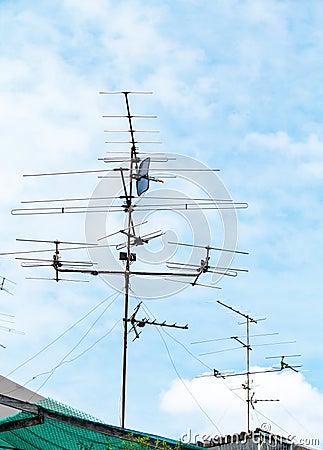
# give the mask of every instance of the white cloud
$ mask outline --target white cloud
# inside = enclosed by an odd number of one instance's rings
[[[245,377],[229,377],[224,380],[208,377],[173,381],[170,387],[161,397],[161,409],[167,413],[170,420],[177,424],[177,434],[186,433],[188,429],[181,429],[185,425],[194,433],[215,435],[221,433],[222,435],[236,433],[246,429],[246,414],[245,391],[240,387],[245,381]],[[255,387],[255,399],[279,399],[279,402],[259,402],[255,404],[255,410],[251,409],[252,429],[259,427],[264,423],[269,423],[273,432],[285,436],[296,435],[298,441],[303,438],[323,439],[321,424],[323,419],[323,394],[309,384],[301,373],[287,372],[266,374],[252,376]],[[217,428],[207,419],[201,410],[201,408],[207,413]],[[253,367],[251,371],[265,370],[269,368]]]
[[[323,176],[323,162],[319,161],[315,162],[309,162],[301,164],[300,168],[302,172],[303,172],[307,179],[314,181],[316,180],[321,183]]]
[[[323,156],[323,143],[316,134],[312,134],[308,135],[306,141],[295,141],[285,132],[279,131],[275,133],[265,134],[257,133],[257,132],[248,134],[245,138],[242,147],[243,149],[251,151],[278,151],[283,153],[287,156],[296,158],[299,157],[317,158],[321,159]]]

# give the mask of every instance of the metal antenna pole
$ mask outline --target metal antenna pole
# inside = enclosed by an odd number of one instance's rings
[[[122,369],[121,405],[121,427],[125,429],[126,390],[127,360],[128,330],[128,320],[129,298],[129,283],[131,259],[131,238],[129,233],[127,237],[127,242],[126,251],[127,255],[125,271],[124,300],[124,321],[123,346]],[[128,96],[128,92],[124,92],[130,131],[132,144],[131,149],[129,175],[129,194],[126,200],[127,204],[128,220],[127,228],[130,229],[132,225],[132,202],[133,180],[133,164],[136,157],[136,152],[133,128],[132,125]]]
[[[247,342],[246,349],[246,363],[247,381],[246,385],[247,393],[247,430],[249,434],[250,432],[250,350],[251,350],[249,342],[249,337],[250,339],[249,332],[249,328],[250,318],[251,317],[247,316],[246,325],[246,338]]]
[[[53,264],[55,271],[55,277],[57,283],[59,280],[59,273],[57,269],[58,269],[59,265],[59,241],[56,240],[55,243],[55,253],[53,257]]]

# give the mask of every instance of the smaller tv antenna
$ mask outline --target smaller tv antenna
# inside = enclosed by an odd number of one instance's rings
[[[236,336],[232,337],[246,349],[246,383],[245,388],[246,392],[247,414],[247,428],[248,434],[250,431],[250,389],[251,391],[250,382],[250,352],[252,349],[250,345],[250,323],[257,324],[257,320],[253,318],[249,315],[242,312],[218,300],[217,302],[222,306],[245,318],[246,320],[246,340],[242,341],[239,337]]]
[[[173,324],[168,323],[165,321],[161,322],[157,322],[156,319],[152,320],[150,320],[146,318],[144,318],[140,320],[136,318],[136,316],[140,309],[142,302],[140,302],[135,308],[133,313],[132,314],[127,320],[127,322],[131,323],[132,327],[129,331],[129,332],[133,331],[135,335],[133,341],[139,338],[141,333],[141,331],[139,332],[137,328],[142,328],[146,326],[147,325],[152,325],[156,326],[173,328],[180,329],[188,329],[188,324],[184,325],[177,325],[177,323],[171,323]]]
[[[250,323],[256,324],[260,321],[265,320],[265,318],[256,319],[236,309],[231,306],[224,303],[217,299],[217,303],[226,308],[243,317],[246,320],[238,324],[246,324],[246,335],[242,336],[232,336],[229,338],[224,338],[207,340],[193,343],[194,344],[219,340],[231,339],[239,343],[241,347],[235,347],[227,350],[231,350],[243,347],[246,351],[246,370],[239,373],[232,373],[222,372],[214,368],[212,376],[225,379],[229,377],[246,375],[246,382],[241,385],[246,392],[247,416],[247,430],[250,434],[250,405],[254,410],[254,404],[259,402],[270,401],[279,401],[275,399],[254,399],[255,393],[251,394],[251,389],[252,391],[250,376],[254,374],[277,372],[279,372],[285,369],[290,369],[297,372],[297,368],[302,366],[293,366],[284,361],[285,356],[279,356],[267,357],[267,359],[272,358],[281,358],[280,365],[279,367],[257,371],[250,371],[250,352],[252,348],[250,344]],[[277,342],[266,344],[258,344],[261,345],[270,345],[294,343],[296,341],[290,341],[286,342]],[[264,334],[257,334],[253,336],[263,336],[277,334],[277,333],[269,333]],[[207,352],[199,356],[215,353],[218,352]],[[301,355],[290,355],[287,357],[295,357]],[[206,376],[211,376],[209,375],[203,375]]]

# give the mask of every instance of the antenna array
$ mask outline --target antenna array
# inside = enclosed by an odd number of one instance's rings
[[[129,315],[130,276],[145,276],[160,277],[193,286],[201,286],[215,288],[219,287],[199,282],[206,273],[215,273],[222,276],[235,277],[247,269],[211,265],[211,255],[215,252],[228,252],[234,254],[248,254],[246,252],[228,248],[215,247],[208,244],[203,246],[186,243],[169,242],[176,245],[201,248],[205,251],[204,258],[194,264],[188,264],[176,261],[166,261],[166,270],[133,270],[132,266],[136,261],[136,255],[133,251],[134,247],[146,245],[152,240],[161,237],[165,232],[159,230],[142,235],[137,231],[140,224],[135,222],[136,211],[188,211],[245,209],[248,204],[225,199],[216,199],[155,196],[149,197],[144,196],[153,184],[159,184],[169,177],[177,176],[162,165],[172,159],[164,153],[139,152],[138,144],[159,144],[161,141],[142,140],[137,138],[137,134],[158,133],[158,130],[145,130],[135,128],[134,120],[153,119],[157,116],[132,114],[129,97],[139,94],[146,95],[152,92],[138,92],[124,91],[120,92],[100,92],[106,95],[122,95],[125,103],[125,115],[103,115],[107,119],[125,119],[127,123],[125,129],[106,129],[106,133],[128,133],[129,139],[123,140],[107,140],[108,144],[125,144],[130,145],[129,151],[110,152],[108,157],[99,158],[108,168],[77,171],[29,174],[25,177],[38,177],[83,174],[95,174],[102,178],[117,178],[121,181],[122,195],[118,196],[119,204],[110,204],[108,200],[116,200],[115,197],[103,196],[95,198],[100,204],[86,204],[91,198],[57,198],[23,201],[25,207],[11,210],[13,215],[50,215],[74,213],[112,213],[121,212],[126,215],[126,226],[106,236],[100,236],[95,243],[48,240],[18,239],[25,242],[50,245],[51,248],[4,253],[15,255],[23,267],[32,268],[52,267],[54,271],[54,278],[37,278],[59,281],[83,282],[87,280],[73,278],[73,275],[101,275],[122,276],[124,280],[123,331],[122,377],[121,394],[121,426],[125,428],[127,363],[128,333],[133,330],[135,336],[134,340],[139,339],[140,329],[147,325],[187,330],[188,325],[179,325],[175,323],[159,322],[145,318],[137,319],[141,304],[138,304],[133,313]],[[119,259],[123,264],[123,270],[100,269],[94,261],[62,258],[61,252],[83,249],[98,249],[112,246],[119,254]],[[102,244],[101,241],[115,235],[122,237],[123,241],[116,244]],[[180,167],[177,172],[188,173],[199,169]],[[52,252],[52,258],[41,257],[37,254],[43,252]],[[247,333],[249,333],[250,316],[244,316],[247,320]],[[219,169],[201,169],[211,173]],[[249,375],[249,352],[248,357],[247,369]],[[245,347],[249,349],[249,336]],[[248,390],[248,405],[251,403]],[[111,164],[118,164],[112,168]],[[67,278],[68,273],[72,278]],[[34,279],[38,277],[28,277]]]
[[[241,385],[246,392],[246,404],[247,408],[246,415],[247,430],[249,434],[251,430],[250,422],[251,424],[251,414],[250,407],[255,410],[254,404],[261,402],[273,402],[280,401],[277,399],[255,399],[255,392],[251,393],[251,385],[250,376],[256,374],[279,372],[288,369],[298,372],[297,368],[302,367],[299,365],[293,365],[286,363],[284,359],[287,357],[298,357],[302,355],[295,355],[266,357],[266,359],[275,359],[280,358],[280,366],[276,368],[274,367],[268,370],[252,371],[250,369],[250,353],[255,345],[251,346],[250,341],[250,324],[256,324],[260,321],[265,320],[265,318],[256,319],[236,309],[230,306],[217,299],[217,303],[245,319],[245,321],[239,324],[246,324],[246,334],[243,336],[232,336],[228,338],[211,339],[202,341],[194,342],[191,344],[197,344],[209,342],[220,341],[230,339],[239,343],[241,348],[245,349],[246,353],[246,367],[245,371],[236,373],[222,372],[217,369],[213,369],[213,377],[226,379],[224,378],[239,376],[246,376],[246,382]],[[275,345],[295,343],[295,341],[289,341],[285,342],[277,342],[266,344],[259,344],[262,345]],[[275,335],[279,333],[267,333],[263,334],[256,334],[252,336],[262,336]],[[203,356],[219,352],[209,352],[200,354],[200,356]]]

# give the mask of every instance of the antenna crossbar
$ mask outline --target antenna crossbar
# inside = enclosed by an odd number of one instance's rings
[[[154,93],[151,91],[100,91],[99,94],[109,95],[120,94],[126,95],[131,94],[137,94],[144,95],[148,94],[150,95]]]
[[[250,345],[248,345],[239,339],[238,336],[232,336],[231,339],[233,339],[237,341],[239,343],[245,348],[249,349],[251,351],[252,349]]]

